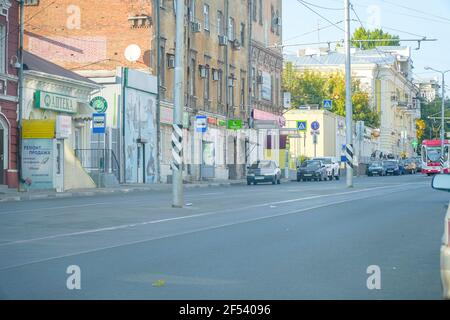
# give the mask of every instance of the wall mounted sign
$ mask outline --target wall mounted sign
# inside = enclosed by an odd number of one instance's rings
[[[104,97],[98,96],[96,97],[94,97],[90,102],[90,106],[98,113],[105,113],[108,107],[108,105],[107,101]]]
[[[53,139],[55,136],[55,120],[23,120],[22,125],[22,139]]]
[[[59,112],[72,113],[72,114],[77,112],[77,105],[78,101],[76,98],[48,92],[37,90],[34,95],[34,99],[35,107],[41,109],[50,110]]]

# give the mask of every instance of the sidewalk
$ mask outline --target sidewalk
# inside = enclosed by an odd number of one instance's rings
[[[53,190],[39,190],[23,192],[19,192],[15,189],[0,188],[0,202],[15,201],[37,200],[40,199],[54,199],[74,197],[85,197],[101,195],[118,194],[151,191],[157,192],[170,191],[173,185],[169,184],[155,184],[151,185],[137,184],[135,185],[126,184],[116,187],[106,188],[84,189],[69,190],[64,192],[59,193]],[[246,183],[246,180],[242,179],[240,180],[206,181],[202,182],[188,183],[183,184],[185,189],[195,188],[212,187],[239,185]]]

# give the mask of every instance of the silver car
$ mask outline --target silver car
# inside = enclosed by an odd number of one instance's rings
[[[247,168],[247,183],[248,185],[266,182],[270,182],[273,184],[281,184],[281,171],[277,164],[273,161],[269,160],[259,160],[261,161],[254,162],[251,166]]]

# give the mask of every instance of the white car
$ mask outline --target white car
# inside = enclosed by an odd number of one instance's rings
[[[443,295],[444,299],[450,299],[450,238],[449,234],[450,224],[450,204],[444,221],[444,234],[442,238],[442,243],[440,251],[440,267],[441,277],[443,289]],[[434,177],[432,182],[432,186],[434,189],[439,190],[450,192],[450,175],[446,174],[439,174]]]
[[[340,166],[338,161],[333,157],[317,157],[312,159],[313,160],[321,161],[325,165],[327,173],[327,176],[330,181],[334,179],[339,180],[340,176]]]

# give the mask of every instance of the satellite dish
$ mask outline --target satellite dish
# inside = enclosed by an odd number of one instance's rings
[[[139,46],[135,44],[131,44],[125,49],[125,53],[124,54],[126,59],[131,62],[135,62],[140,58],[141,54],[141,50]]]

